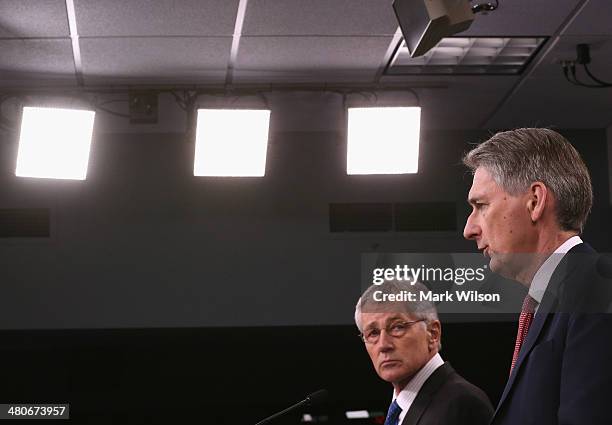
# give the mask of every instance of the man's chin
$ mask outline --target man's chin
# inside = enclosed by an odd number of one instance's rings
[[[486,257],[489,259],[489,265],[488,263],[489,268],[492,272],[500,274],[499,273],[499,272],[502,268],[500,263],[496,258],[489,256]]]
[[[515,280],[520,269],[520,264],[516,264],[518,259],[516,254],[494,254],[489,257],[489,268],[492,272],[497,274],[503,277],[508,279]]]
[[[489,259],[489,269],[493,272],[506,278],[511,278],[508,268],[505,262],[496,255],[492,255],[488,257]]]
[[[379,374],[380,378],[387,382],[392,383],[396,382],[402,379],[403,378],[402,374],[397,372],[398,371],[384,371]]]

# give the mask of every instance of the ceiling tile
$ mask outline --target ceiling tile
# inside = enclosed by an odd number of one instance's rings
[[[393,35],[398,26],[390,1],[369,0],[250,0],[248,6],[243,31],[243,35],[367,35],[371,36],[382,35]]]
[[[519,77],[513,76],[466,76],[464,77],[457,77],[449,83],[447,89],[439,88],[415,88],[421,99],[422,113],[421,124],[423,128],[434,129],[460,129],[481,128],[482,123],[486,120],[492,110],[498,105],[500,100],[516,82]]]
[[[155,80],[179,82],[190,81],[224,81],[232,39],[227,37],[192,38],[188,37],[158,38],[144,38],[101,38],[81,39],[81,47],[84,77],[88,82],[95,78],[107,80],[133,79],[139,82]]]
[[[576,6],[580,0],[564,0],[544,1],[522,0],[500,0],[498,9],[487,14],[477,14],[469,30],[459,33],[462,36],[543,36],[552,35],[559,27]]]
[[[595,47],[591,50],[592,63],[589,68],[593,74],[603,80],[612,81],[612,41],[598,43],[602,36],[564,36],[514,95],[497,112],[490,122],[491,127],[511,127],[522,121],[533,126],[561,126],[569,128],[605,128],[611,121],[611,100],[609,88],[589,88],[575,86],[565,79],[559,60],[576,59],[575,45],[581,42],[588,43]],[[593,84],[588,78],[581,66],[576,67],[578,78],[583,82]]]
[[[69,35],[65,0],[0,0],[0,38],[45,37],[64,37]]]
[[[610,8],[610,0],[590,0],[582,11],[571,24],[565,33],[565,35],[582,35],[587,34],[612,36],[612,15],[609,10]]]
[[[242,37],[235,72],[236,81],[245,80],[251,81],[266,78],[270,82],[277,82],[277,78],[285,80],[311,82],[315,81],[324,82],[328,81],[361,82],[373,82],[387,47],[391,41],[392,37]]]
[[[146,0],[75,0],[78,31],[81,36],[224,36],[233,34],[237,12],[238,0],[183,0],[179,1],[167,0],[158,0],[154,1]]]
[[[554,127],[573,128],[606,128],[610,123],[610,102],[609,89],[592,89],[574,86],[563,80],[563,76],[558,76],[554,80],[535,78],[529,80],[520,91],[507,102],[503,106],[488,123],[489,128],[510,128],[520,126]]]
[[[70,40],[50,39],[0,39],[0,56],[2,59],[0,66],[1,73],[16,73],[46,75],[50,78],[63,74],[74,75],[74,65],[72,57],[72,48]]]

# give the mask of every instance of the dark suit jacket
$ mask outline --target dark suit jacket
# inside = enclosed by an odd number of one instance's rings
[[[612,424],[612,399],[609,394],[612,389],[612,314],[601,314],[609,308],[612,286],[610,278],[610,265],[586,244],[581,244],[574,247],[563,259],[553,274],[541,303],[520,352],[519,357],[505,388],[491,424],[500,425],[595,425]]]
[[[454,371],[447,361],[434,372],[424,383],[404,418],[402,425],[488,425],[493,413],[493,408],[486,394],[478,388],[467,381]]]

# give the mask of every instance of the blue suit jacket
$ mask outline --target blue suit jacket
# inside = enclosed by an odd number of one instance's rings
[[[573,425],[582,424],[587,425],[612,424],[612,314],[601,313],[609,310],[612,287],[610,276],[610,265],[586,244],[581,244],[574,247],[563,259],[553,274],[521,350],[516,365],[509,378],[492,421],[496,425]]]

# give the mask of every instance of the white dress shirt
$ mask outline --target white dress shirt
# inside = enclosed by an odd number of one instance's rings
[[[413,376],[413,377],[399,394],[396,395],[394,390],[393,395],[393,400],[396,400],[402,410],[399,416],[399,424],[402,423],[408,411],[426,380],[434,373],[436,369],[445,364],[438,352]]]
[[[566,253],[575,246],[583,242],[579,236],[573,236],[560,245],[544,262],[537,271],[532,280],[529,290],[529,295],[538,303],[535,310],[536,314],[541,303],[553,273]]]

